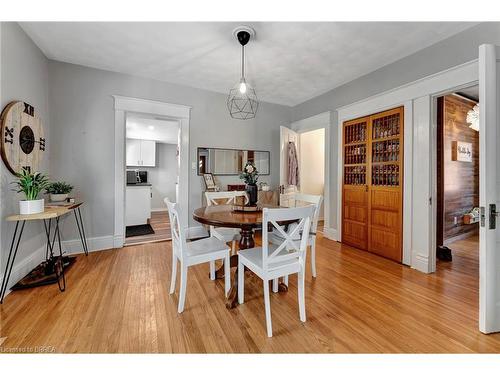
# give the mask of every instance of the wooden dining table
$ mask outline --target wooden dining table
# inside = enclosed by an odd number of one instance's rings
[[[206,225],[218,227],[235,228],[240,229],[240,237],[238,249],[241,250],[255,247],[255,240],[254,238],[255,230],[262,227],[262,211],[235,211],[231,205],[212,205],[195,209],[193,215],[194,220]],[[226,307],[229,309],[235,308],[238,304],[237,291],[238,258],[236,254],[230,257],[230,268],[237,268],[233,277],[230,291],[226,300]],[[216,272],[216,278],[224,278],[224,267],[220,267]],[[279,283],[278,292],[284,292],[288,291],[288,287],[283,283]],[[272,205],[262,205],[261,208],[279,208],[278,206]],[[290,223],[278,223],[286,225]]]

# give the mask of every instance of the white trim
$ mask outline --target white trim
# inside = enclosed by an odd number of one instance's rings
[[[323,232],[324,236],[331,240],[338,241],[337,229],[336,231],[336,229],[324,227]]]
[[[115,118],[115,197],[114,220],[114,238],[113,247],[117,248],[123,247],[125,238],[125,188],[126,184],[125,163],[125,130],[126,114],[130,112],[151,114],[179,121],[180,135],[179,139],[180,157],[178,195],[178,202],[183,207],[189,207],[189,175],[190,171],[189,162],[189,131],[190,113],[191,107],[177,104],[165,103],[157,101],[151,100],[113,95],[114,100]],[[188,224],[189,209],[184,209],[181,214],[181,220]]]
[[[427,223],[433,226],[433,219],[431,214],[422,217],[422,213],[415,214],[415,208],[419,208],[423,212],[430,212],[434,209],[429,207],[429,200],[432,196],[432,147],[429,141],[432,129],[432,112],[430,96],[447,91],[451,88],[469,85],[477,81],[478,77],[478,68],[477,59],[429,76],[351,104],[338,108],[338,125],[337,156],[338,160],[337,189],[337,237],[341,241],[341,225],[342,163],[342,125],[345,121],[365,116],[399,106],[404,106],[405,118],[404,178],[403,207],[403,262],[423,272],[434,272],[435,263],[435,253],[432,249],[432,238],[422,239],[419,225]],[[419,163],[419,170],[414,170],[414,163],[422,152],[429,154],[429,163]],[[414,100],[428,96],[427,104],[420,103],[417,109],[414,105]],[[420,188],[423,184],[428,194],[423,194]],[[418,148],[414,145],[419,141],[424,142],[427,138],[427,144],[420,143]],[[418,126],[415,128],[415,118],[419,118]],[[415,241],[426,241],[425,245],[421,243],[416,245]],[[432,236],[433,229],[427,231],[428,236]],[[415,194],[416,183],[419,187],[418,194]],[[416,172],[421,180],[415,181]]]
[[[91,252],[106,250],[110,250],[115,248],[114,243],[114,236],[103,236],[99,237],[87,238],[88,249],[90,253]],[[81,254],[84,253],[81,241],[78,237],[78,239],[68,240],[62,241],[62,245],[65,253],[69,255]]]
[[[325,129],[325,154],[324,177],[324,197],[323,202],[324,222],[324,231],[325,237],[336,241],[336,232],[333,236],[334,231],[325,229],[330,229],[331,218],[330,217],[330,174],[331,160],[330,156],[331,140],[331,111],[327,111],[295,122],[290,125],[291,129],[300,134],[309,131],[320,129]]]
[[[120,96],[118,95],[113,95],[115,102],[114,109],[129,112],[150,113],[152,114],[173,117],[180,119],[182,118],[189,119],[191,107],[183,105],[162,102],[153,100]]]
[[[168,212],[168,209],[166,208],[153,208],[152,207],[151,212]]]

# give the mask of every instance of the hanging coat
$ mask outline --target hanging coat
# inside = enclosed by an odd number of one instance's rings
[[[299,170],[299,165],[297,152],[296,148],[295,143],[290,141],[287,148],[288,162],[288,176],[287,181],[288,185],[294,185],[299,187],[300,183]]]

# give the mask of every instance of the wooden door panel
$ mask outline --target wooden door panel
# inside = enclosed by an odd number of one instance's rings
[[[371,230],[371,238],[369,251],[390,259],[400,262],[401,260],[401,250],[398,232],[382,230],[372,227]]]
[[[343,230],[343,243],[365,250],[367,249],[367,225],[356,222],[348,221],[350,220],[345,220]]]
[[[366,207],[368,199],[368,195],[365,190],[365,187],[360,188],[362,189],[357,189],[345,188],[344,193],[344,203],[348,205],[360,205]]]
[[[344,208],[344,219],[346,220],[359,222],[365,224],[367,223],[367,207],[353,206],[346,205]]]
[[[390,189],[392,190],[380,190],[373,188],[371,192],[371,205],[372,209],[390,210],[399,211],[400,209],[400,192],[396,190]]]
[[[372,227],[378,227],[381,229],[396,231],[398,231],[399,227],[399,216],[398,212],[393,212],[380,210],[376,209],[371,209],[371,223]]]

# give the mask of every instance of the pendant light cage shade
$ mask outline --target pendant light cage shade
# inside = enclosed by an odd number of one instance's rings
[[[243,94],[240,89],[242,83],[239,83],[230,89],[227,101],[227,106],[231,117],[235,119],[245,120],[255,118],[259,105],[257,97],[255,91],[251,86],[246,83],[246,90]]]

